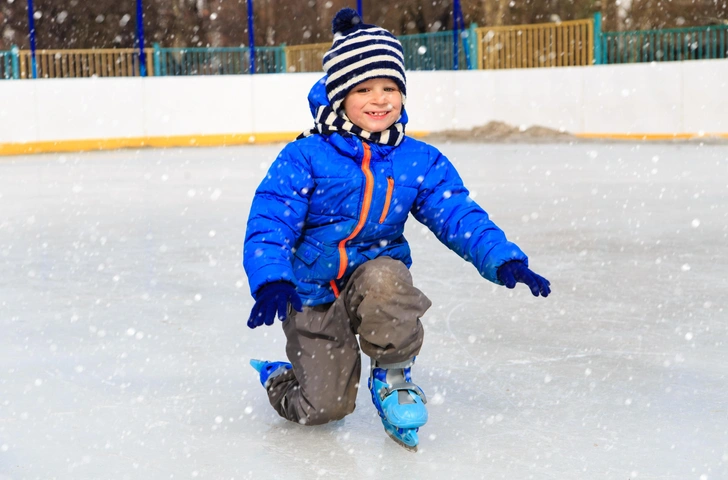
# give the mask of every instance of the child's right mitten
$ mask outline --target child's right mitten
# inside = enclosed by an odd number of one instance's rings
[[[302,300],[291,283],[284,281],[278,281],[266,284],[259,288],[257,292],[255,305],[253,307],[249,318],[247,324],[249,328],[253,329],[264,324],[269,325],[273,324],[277,313],[279,319],[282,321],[286,320],[289,302],[296,311],[302,311]]]

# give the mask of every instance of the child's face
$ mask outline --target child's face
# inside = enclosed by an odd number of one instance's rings
[[[363,82],[355,86],[347,95],[343,103],[344,111],[352,123],[367,131],[374,133],[384,131],[396,122],[402,112],[402,98],[400,90],[394,81],[386,78],[375,78]]]

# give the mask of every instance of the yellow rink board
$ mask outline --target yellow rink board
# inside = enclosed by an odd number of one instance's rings
[[[105,139],[75,140],[66,140],[0,144],[0,156],[46,153],[74,152],[136,148],[204,147],[282,143],[290,142],[298,136],[301,132],[278,132],[274,133],[236,134],[169,136],[155,137],[136,137]],[[606,133],[582,133],[574,135],[579,138],[611,140],[650,141],[716,139],[714,138],[728,139],[728,133],[693,134],[687,133],[676,134]],[[412,137],[423,138],[427,136],[429,132],[420,132],[407,132]]]

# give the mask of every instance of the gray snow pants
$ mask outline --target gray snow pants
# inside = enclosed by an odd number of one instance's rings
[[[358,333],[362,352],[381,363],[395,363],[407,361],[418,354],[423,342],[423,328],[420,319],[431,305],[430,300],[413,285],[409,270],[403,263],[388,257],[381,257],[367,262],[356,269],[334,303],[304,308],[302,313],[289,308],[288,319],[282,323],[287,338],[286,353],[294,368],[274,378],[268,388],[269,401],[281,417],[301,424],[316,425],[340,419],[353,412],[361,373],[360,347],[356,337]]]

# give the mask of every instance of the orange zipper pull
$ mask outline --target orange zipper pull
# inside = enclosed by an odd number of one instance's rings
[[[387,181],[388,185],[385,200],[385,202],[381,216],[379,220],[379,224],[383,223],[387,215],[389,210],[392,197],[394,184],[394,179],[391,177],[387,177]]]

